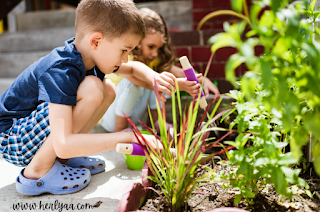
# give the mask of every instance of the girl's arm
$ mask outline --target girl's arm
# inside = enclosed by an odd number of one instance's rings
[[[214,93],[215,95],[214,101],[212,102],[216,102],[218,101],[220,97],[220,93],[218,88],[207,78],[205,78],[204,85],[204,91],[206,96],[209,96],[209,93],[210,91]]]
[[[175,77],[180,78],[185,78],[185,75],[182,68],[178,67],[179,66],[172,65],[172,66],[169,72],[171,72]]]
[[[217,102],[218,101],[220,97],[220,93],[218,88],[212,83],[210,79],[206,78],[203,77],[202,74],[198,74],[197,76],[200,83],[204,80],[204,84],[203,86],[204,92],[207,98],[209,96],[210,92],[210,91],[215,94],[215,97],[213,103]]]

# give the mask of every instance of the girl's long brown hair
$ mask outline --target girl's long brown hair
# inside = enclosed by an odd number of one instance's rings
[[[167,27],[163,18],[160,14],[148,8],[141,8],[139,11],[145,23],[146,29],[146,34],[151,33],[155,33],[160,35],[164,44],[159,50],[158,55],[158,57],[160,61],[159,65],[154,70],[158,72],[169,71],[174,63],[175,57],[171,47],[171,42],[170,35],[169,35]],[[144,58],[143,59],[142,51],[139,44],[132,52],[132,55],[135,60],[142,62],[146,64],[146,62]]]

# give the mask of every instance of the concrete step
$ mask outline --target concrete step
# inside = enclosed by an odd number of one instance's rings
[[[181,31],[188,31],[192,30],[192,1],[190,0],[179,0],[175,1],[156,1],[137,3],[136,6],[139,9],[146,7],[151,9],[160,13],[166,22],[167,27],[169,28],[173,28],[177,29]]]
[[[15,78],[23,71],[29,66],[40,58],[50,53],[50,51],[43,51],[39,52],[35,52],[17,53],[1,53],[0,56],[0,78]]]
[[[37,30],[30,30],[20,31],[13,33],[4,33],[0,34],[0,53],[24,52],[39,51],[50,51],[55,48],[59,46],[64,46],[64,41],[72,37],[75,35],[74,31],[74,27],[64,27],[62,28],[57,28]]]
[[[43,11],[29,12],[17,14],[17,30],[43,29],[48,28],[70,27],[74,26],[75,20],[75,10],[71,9],[66,10],[59,10]],[[166,21],[168,28],[176,28],[183,31],[187,31],[192,30],[192,0],[179,0],[175,1],[169,1],[136,3],[137,8],[147,7],[156,11],[160,13]]]
[[[48,28],[73,27],[75,23],[75,10],[71,9],[67,9],[69,10],[57,10],[43,11],[29,12],[18,14],[17,15],[17,29],[20,30],[43,29]]]

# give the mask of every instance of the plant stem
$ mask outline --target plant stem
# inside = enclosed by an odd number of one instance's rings
[[[248,19],[250,23],[251,26],[251,24],[249,14],[247,6],[247,4],[246,0],[243,0],[244,13],[247,18],[248,16]]]
[[[209,60],[206,67],[204,75],[204,77],[205,79],[209,70],[209,68],[212,62],[214,54],[214,52],[212,52],[210,56]],[[202,84],[204,81],[203,79],[203,81]]]

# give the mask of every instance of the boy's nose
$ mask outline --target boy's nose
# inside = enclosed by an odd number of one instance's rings
[[[125,54],[121,59],[121,63],[127,63],[128,61],[128,54]]]

